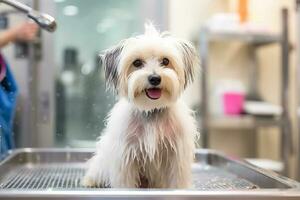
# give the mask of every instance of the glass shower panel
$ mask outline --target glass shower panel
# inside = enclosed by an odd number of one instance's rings
[[[137,0],[56,0],[56,4],[57,20],[59,27],[55,35],[55,61],[57,66],[56,91],[56,144],[59,146],[82,147],[92,147],[95,143],[96,138],[100,135],[101,131],[104,127],[104,120],[108,112],[115,102],[115,98],[110,92],[106,91],[105,86],[103,70],[98,59],[98,53],[123,39],[143,31],[143,25],[145,18],[143,11],[147,10],[145,1]],[[161,9],[157,9],[162,11],[161,6],[157,6]]]

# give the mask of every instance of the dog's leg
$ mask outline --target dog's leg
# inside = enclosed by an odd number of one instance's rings
[[[185,158],[186,159],[174,159],[172,164],[171,162],[170,165],[170,166],[165,173],[166,175],[166,183],[164,184],[166,188],[183,188],[181,189],[191,188],[192,186],[191,163],[192,164],[189,160]]]
[[[112,166],[111,175],[111,187],[114,188],[137,188],[140,186],[140,182],[139,171],[138,167],[135,163],[134,161],[124,162],[124,159],[121,159],[114,163],[114,166]]]
[[[85,175],[82,180],[82,185],[86,187],[109,187],[108,172],[109,174],[108,169],[105,169],[106,165],[105,164],[105,158],[100,154],[95,154],[88,162],[88,167]]]
[[[102,187],[123,188],[134,188],[139,187],[140,184],[138,167],[134,161],[130,159],[126,159],[123,149],[116,148],[112,148],[111,151],[104,151],[102,152],[98,151],[88,162],[88,168],[85,176],[82,181],[83,186],[90,187]]]
[[[162,172],[162,174],[166,174],[165,182],[164,185],[168,188],[191,188],[192,186],[192,166],[194,155],[193,156],[194,148],[193,137],[187,137],[188,135],[185,136],[177,138],[176,145],[176,151],[174,151],[168,160],[168,162],[166,165],[165,172]]]

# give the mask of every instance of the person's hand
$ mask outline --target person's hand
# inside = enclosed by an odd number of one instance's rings
[[[24,23],[23,23],[14,27],[11,29],[14,36],[15,40],[20,41],[30,41],[34,40],[37,34],[39,28],[37,24],[30,22],[26,22]]]

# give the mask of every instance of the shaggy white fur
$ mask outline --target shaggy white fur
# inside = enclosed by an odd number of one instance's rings
[[[122,41],[116,46],[106,51],[102,58],[108,86],[119,94],[120,99],[111,111],[108,118],[106,127],[97,144],[97,150],[92,158],[88,162],[88,167],[82,184],[86,186],[93,187],[135,188],[139,187],[158,188],[187,188],[191,186],[191,165],[193,161],[194,141],[197,131],[196,123],[192,115],[192,111],[180,100],[180,96],[188,83],[192,82],[196,70],[199,66],[198,56],[192,45],[185,41],[160,33],[150,24],[145,24],[145,34]],[[160,79],[153,82],[148,78],[154,75]]]

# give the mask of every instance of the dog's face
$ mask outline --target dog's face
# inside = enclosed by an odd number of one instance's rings
[[[187,85],[193,80],[196,69],[199,65],[197,53],[191,44],[185,41],[161,34],[151,25],[145,25],[146,30],[145,34],[135,37],[127,39],[121,42],[116,46],[106,51],[102,58],[105,71],[106,81],[109,87],[118,92],[118,94],[129,99],[139,110],[148,111],[167,107],[176,101]]]

